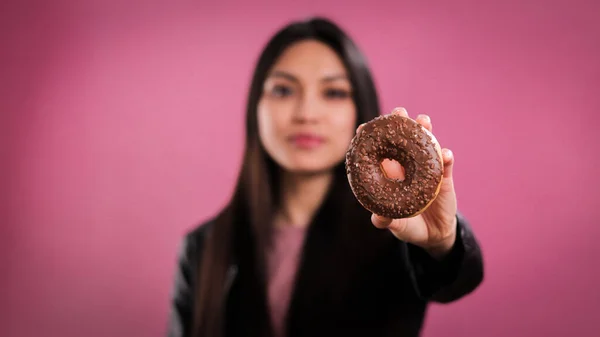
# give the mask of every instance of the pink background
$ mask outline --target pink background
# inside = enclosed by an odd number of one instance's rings
[[[600,100],[600,9],[596,1],[370,1],[360,4],[326,1],[289,2],[277,1],[210,1],[10,1],[0,5],[0,114],[0,215],[0,335],[7,337],[54,336],[164,336],[177,245],[185,231],[216,212],[229,198],[241,158],[245,94],[254,60],[269,35],[289,20],[313,14],[327,14],[348,30],[368,56],[387,113],[395,106],[405,106],[411,114],[431,114],[437,138],[456,153],[455,174],[460,208],[469,217],[483,246],[486,265],[486,281],[475,293],[456,303],[431,307],[424,336],[598,336],[600,266],[598,262],[600,231],[598,135]]]

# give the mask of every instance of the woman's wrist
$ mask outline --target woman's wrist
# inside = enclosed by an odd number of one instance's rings
[[[453,217],[454,224],[451,226],[453,229],[451,233],[441,241],[425,248],[425,249],[433,258],[437,260],[441,260],[448,255],[454,246],[457,236],[457,222],[458,222],[456,217]]]

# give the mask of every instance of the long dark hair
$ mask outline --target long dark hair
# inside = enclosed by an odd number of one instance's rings
[[[199,267],[194,323],[194,331],[197,336],[219,336],[224,322],[225,310],[223,300],[228,268],[233,263],[237,264],[241,281],[244,285],[244,302],[263,307],[250,309],[249,316],[255,313],[266,312],[265,301],[265,249],[270,241],[272,218],[279,199],[280,170],[262,147],[258,136],[257,106],[262,94],[264,82],[272,66],[287,47],[300,40],[313,39],[325,43],[336,52],[346,67],[353,89],[353,98],[357,113],[357,126],[379,115],[379,104],[375,86],[363,55],[352,40],[335,24],[325,18],[312,18],[291,23],[280,30],[270,39],[259,58],[254,72],[247,100],[246,123],[246,142],[242,168],[231,201],[215,218],[206,240],[204,252]],[[323,214],[332,213],[332,200],[347,210],[360,208],[348,187],[343,160],[334,168],[335,178],[327,197],[319,212]],[[260,324],[255,330],[268,331],[270,327]],[[257,321],[266,322],[265,317],[253,317]]]

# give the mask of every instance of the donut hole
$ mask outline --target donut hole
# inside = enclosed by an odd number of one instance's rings
[[[404,166],[397,161],[393,159],[388,158],[384,158],[380,163],[382,171],[387,178],[402,181],[404,181],[405,177],[405,170]]]

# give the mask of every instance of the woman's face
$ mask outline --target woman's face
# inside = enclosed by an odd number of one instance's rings
[[[317,41],[309,40],[293,44],[282,54],[269,73],[264,84],[263,93],[258,106],[258,119],[259,133],[262,144],[270,156],[282,167],[290,172],[307,173],[315,173],[330,170],[341,161],[355,132],[356,118],[356,110],[352,98],[352,88],[345,67],[335,52],[326,45]]]

